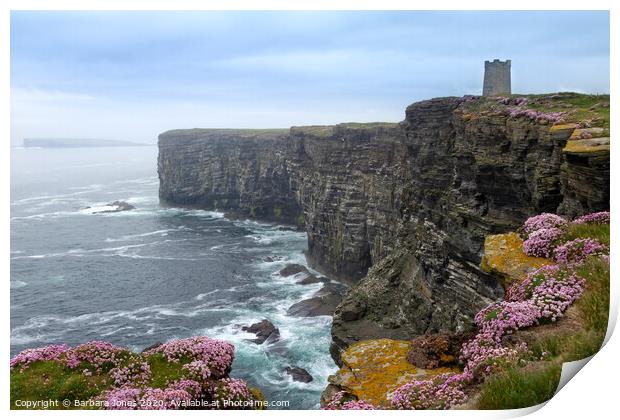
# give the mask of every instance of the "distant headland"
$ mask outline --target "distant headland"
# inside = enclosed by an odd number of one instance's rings
[[[30,148],[73,148],[96,147],[130,147],[149,146],[149,144],[118,140],[96,139],[68,138],[27,138],[23,140],[23,147]]]

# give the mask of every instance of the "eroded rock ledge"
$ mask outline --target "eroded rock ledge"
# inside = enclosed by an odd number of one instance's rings
[[[556,125],[544,119],[513,117],[504,112],[488,111],[491,98],[438,98],[409,105],[403,123],[342,124],[331,126],[294,127],[289,130],[173,130],[159,135],[159,169],[161,202],[224,210],[239,216],[275,220],[306,228],[308,236],[308,259],[314,268],[357,285],[351,289],[334,314],[332,355],[338,362],[341,351],[354,342],[374,338],[408,339],[416,335],[445,331],[464,331],[470,328],[473,315],[485,305],[502,297],[504,291],[498,281],[480,268],[483,243],[486,235],[513,230],[529,216],[546,211],[563,213],[570,216],[609,208],[609,150],[564,149],[576,126]]]

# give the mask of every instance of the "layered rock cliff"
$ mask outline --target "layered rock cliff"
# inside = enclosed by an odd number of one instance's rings
[[[305,227],[308,234],[308,260],[316,268],[337,278],[356,283],[334,314],[332,355],[338,361],[340,352],[353,342],[370,338],[405,339],[415,335],[440,331],[462,331],[470,328],[473,315],[485,305],[502,297],[503,290],[497,281],[479,268],[484,240],[486,235],[515,229],[527,217],[545,211],[576,213],[605,210],[609,207],[609,150],[565,151],[566,144],[576,126],[554,124],[556,116],[535,111],[521,112],[522,105],[493,98],[438,98],[408,106],[405,120],[398,124],[341,124],[334,126],[293,127],[289,130],[175,130],[161,134],[159,140],[160,196],[163,202],[225,210],[239,215],[287,222]]]

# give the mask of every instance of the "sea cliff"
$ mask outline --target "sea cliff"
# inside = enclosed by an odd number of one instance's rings
[[[333,126],[292,127],[288,130],[174,130],[160,134],[158,165],[161,203],[223,210],[236,216],[257,218],[297,225],[308,233],[308,261],[314,268],[354,285],[334,313],[332,356],[339,363],[341,351],[357,341],[376,338],[403,339],[441,331],[460,332],[472,329],[474,314],[487,305],[502,298],[504,291],[498,279],[480,268],[486,236],[514,230],[528,217],[543,212],[556,212],[570,217],[609,208],[609,97],[565,94],[502,98],[462,97],[438,98],[416,103],[406,108],[405,119],[399,123],[340,124]]]

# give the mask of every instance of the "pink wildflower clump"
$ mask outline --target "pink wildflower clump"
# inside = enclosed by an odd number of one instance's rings
[[[550,213],[542,213],[542,214],[531,217],[527,219],[523,225],[522,229],[527,236],[538,230],[543,229],[555,228],[562,229],[566,227],[568,223],[568,221],[560,216]]]
[[[134,410],[139,408],[139,399],[143,390],[128,386],[127,387],[115,388],[104,393],[99,398],[106,402],[105,408],[111,410]]]
[[[519,98],[515,98],[514,101],[517,106],[523,106],[527,104],[528,100],[527,98],[523,97],[517,97]]]
[[[67,351],[66,356],[66,365],[73,369],[83,363],[85,363],[93,367],[98,374],[116,367],[129,356],[130,352],[128,349],[116,346],[111,343],[102,341],[94,341],[79,345]]]
[[[494,341],[494,338],[484,333],[479,333],[474,339],[464,344],[461,350],[461,360],[466,364],[462,376],[463,380],[468,381],[479,381],[483,378],[503,368],[517,364],[528,351],[526,343],[521,343],[514,347],[510,347],[504,346]]]
[[[533,121],[538,122],[550,122],[554,124],[564,122],[565,112],[545,112],[539,111],[532,109],[525,108],[521,106],[516,106],[514,107],[509,107],[507,110],[508,115],[512,118],[526,118]]]
[[[547,319],[554,322],[563,315],[563,314],[574,301],[582,295],[585,285],[585,280],[575,274],[566,277],[563,281],[559,282],[554,279],[548,279],[540,285],[535,288],[531,300],[536,305],[540,308],[542,318]]]
[[[157,388],[145,388],[140,401],[139,409],[146,410],[177,410],[186,407],[193,398],[191,394],[185,390],[176,388],[167,388],[163,389]]]
[[[232,344],[219,340],[212,339],[204,336],[197,336],[188,338],[172,340],[145,353],[147,356],[156,353],[162,353],[167,360],[171,362],[186,362],[190,364],[194,361],[199,361],[203,362],[200,368],[204,374],[204,367],[208,368],[212,377],[217,378],[224,376],[229,370],[233,362],[235,349]],[[198,368],[198,365],[194,365],[191,369]]]
[[[326,410],[376,410],[379,408],[363,400],[354,400],[348,399],[345,391],[338,391],[326,405],[323,409]]]
[[[26,349],[21,352],[10,360],[10,368],[12,371],[15,367],[19,367],[22,372],[33,362],[42,361],[60,361],[60,360],[70,348],[70,347],[65,344],[58,345],[51,345],[39,348]]]
[[[198,382],[194,380],[188,379],[179,379],[181,380],[171,382],[167,386],[167,388],[172,389],[176,389],[183,390],[190,393],[193,397],[203,397],[203,389],[202,385]]]
[[[557,265],[547,265],[529,274],[524,281],[518,284],[513,284],[506,297],[512,301],[520,301],[527,300],[537,307],[540,311],[540,318],[545,320],[556,321],[571,304],[583,293],[585,286],[585,279]]]
[[[393,392],[390,398],[390,402],[395,409],[448,409],[456,405],[464,403],[467,398],[466,394],[462,391],[462,382],[453,379],[458,375],[442,374],[426,380],[408,382],[397,389]]]
[[[137,388],[129,386],[119,388],[115,388],[102,394],[99,398],[105,402],[105,408],[109,410],[166,410],[186,408],[194,397],[189,391],[176,386],[164,388],[165,389],[148,387],[142,388]]]
[[[202,360],[195,360],[187,364],[183,365],[183,370],[188,371],[188,377],[194,379],[202,381],[209,379],[211,375],[211,371],[207,363]]]
[[[610,224],[610,212],[605,211],[603,212],[597,212],[588,214],[580,217],[574,220],[573,223],[578,224]]]
[[[535,231],[528,235],[528,238],[523,243],[523,249],[526,255],[548,258],[551,257],[559,239],[563,236],[564,232],[560,228],[543,228]]]
[[[584,262],[588,256],[594,255],[599,256],[608,255],[609,249],[604,245],[594,239],[586,238],[579,238],[567,242],[557,247],[554,251],[554,258],[557,263],[568,264],[580,264]]]
[[[215,381],[211,385],[210,390],[214,399],[221,401],[245,401],[250,400],[252,395],[250,390],[245,381],[233,378],[226,378]]]
[[[498,343],[504,335],[509,334],[519,329],[531,326],[537,324],[537,321],[541,314],[539,309],[532,301],[526,300],[524,301],[504,301],[492,304],[479,312],[475,317],[475,321],[482,333],[487,334],[489,338],[493,338],[494,342]]]
[[[125,366],[112,368],[110,371],[110,375],[114,381],[114,383],[117,387],[121,387],[125,385],[136,384],[145,384],[150,379],[151,371],[149,364],[146,362],[138,363],[140,362],[131,362]]]

